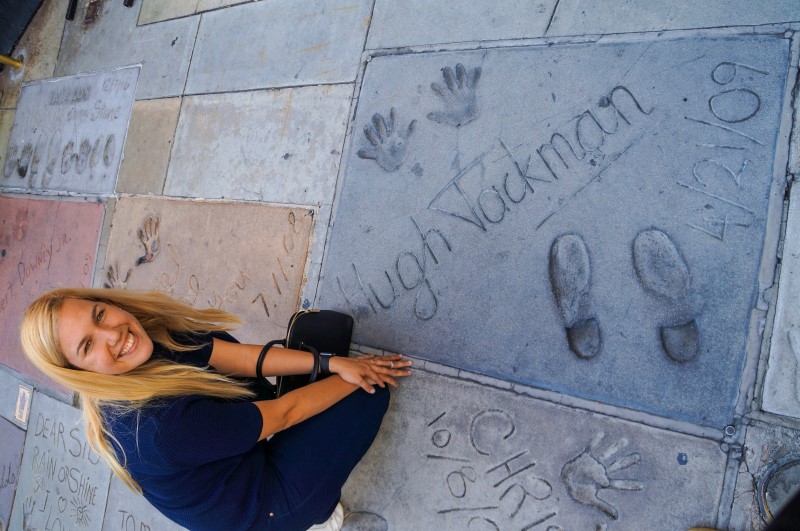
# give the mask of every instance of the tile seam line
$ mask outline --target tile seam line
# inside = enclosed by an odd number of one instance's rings
[[[625,32],[593,33],[570,35],[548,35],[501,39],[457,41],[423,44],[402,45],[391,47],[366,49],[372,58],[387,55],[395,55],[469,51],[478,49],[546,45],[587,44],[610,38],[615,41],[627,37],[640,38],[650,36],[658,38],[686,38],[695,36],[709,38],[731,36],[758,35],[773,35],[777,36],[786,31],[800,31],[800,22],[779,22],[757,25],[731,26],[715,26],[691,28],[678,28]],[[691,35],[698,32],[702,35]]]
[[[356,80],[347,80],[325,83],[315,83],[291,85],[249,88],[243,89],[227,90],[200,92],[183,92],[183,97],[192,97],[208,95],[213,95],[236,94],[252,92],[278,91],[286,89],[294,89],[320,87],[340,86],[352,85]],[[149,98],[152,99],[164,99],[162,98]]]
[[[474,374],[464,375],[463,370],[445,366],[440,366],[460,372],[458,375],[446,371],[438,371],[436,367],[428,367],[427,362],[424,367],[417,367],[415,370],[461,382],[465,382],[487,387],[504,392],[508,392],[518,397],[525,397],[568,409],[579,410],[591,415],[599,415],[612,419],[650,428],[702,439],[718,443],[726,442],[730,443],[721,430],[683,420],[678,420],[660,416],[642,411],[625,408],[600,402],[601,406],[613,407],[612,411],[595,410],[580,402],[587,400],[563,393],[557,393],[527,386],[515,385],[511,387],[504,387],[476,379],[469,376],[483,376]],[[553,397],[545,396],[544,393],[553,393],[566,397],[567,401],[560,401]],[[406,356],[416,361],[427,361],[410,356]],[[622,412],[630,412],[633,414],[625,416]]]
[[[555,18],[556,13],[559,5],[560,4],[560,0],[556,0],[556,2],[550,17],[546,28],[544,32],[545,37],[548,33]]]

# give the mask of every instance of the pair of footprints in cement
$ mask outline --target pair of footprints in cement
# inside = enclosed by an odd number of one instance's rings
[[[660,337],[663,350],[675,362],[687,362],[697,357],[700,349],[699,329],[689,307],[691,277],[688,266],[670,237],[658,229],[648,229],[641,232],[635,237],[632,248],[633,265],[638,279],[646,291],[657,298],[677,315],[676,322],[660,326]],[[588,250],[582,238],[574,233],[559,236],[553,243],[550,252],[550,277],[552,289],[564,322],[570,349],[581,358],[587,359],[595,357],[602,350],[602,336],[598,320],[593,314],[589,295],[591,270]]]
[[[445,110],[428,113],[427,118],[441,124],[459,127],[476,119],[479,113],[477,101],[476,87],[481,74],[481,68],[477,67],[468,72],[463,64],[458,63],[455,68],[447,67],[442,69],[444,84],[432,83],[430,88],[442,101]],[[416,120],[412,120],[406,128],[399,127],[396,109],[391,107],[388,122],[383,115],[375,112],[370,123],[365,126],[363,133],[370,145],[360,148],[357,154],[359,158],[374,160],[385,171],[390,173],[399,169],[406,157],[408,150],[408,141],[416,126]]]

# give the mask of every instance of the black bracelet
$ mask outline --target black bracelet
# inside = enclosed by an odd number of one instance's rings
[[[332,356],[320,354],[320,373],[324,375],[330,375],[331,373],[329,366],[330,360]]]
[[[311,375],[310,373],[309,383],[315,382],[319,374],[320,367],[321,361],[321,357],[317,349],[309,345],[305,344],[301,342],[298,347],[298,349],[307,351],[311,353],[314,359],[312,370]]]
[[[262,368],[263,362],[269,350],[274,346],[279,344],[284,345],[283,340],[275,340],[267,343],[261,350],[257,360],[256,367],[256,376],[259,381],[263,378],[263,372]]]

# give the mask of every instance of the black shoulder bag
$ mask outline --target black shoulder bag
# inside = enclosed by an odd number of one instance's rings
[[[331,357],[336,356],[348,357],[354,322],[351,316],[340,312],[329,310],[304,310],[294,314],[289,321],[286,338],[282,340],[271,341],[262,348],[256,366],[257,381],[263,382],[262,364],[270,348],[276,345],[281,345],[288,349],[302,350],[312,353],[314,357],[314,365],[310,375],[294,375],[277,377],[277,396],[279,397],[291,391],[325,377],[330,374],[328,367]]]

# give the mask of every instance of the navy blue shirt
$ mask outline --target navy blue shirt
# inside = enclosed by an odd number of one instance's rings
[[[103,413],[107,428],[116,438],[124,453],[122,457],[116,444],[112,443],[126,469],[143,490],[145,498],[163,514],[177,523],[192,530],[236,530],[259,529],[275,497],[263,479],[268,467],[265,442],[258,442],[262,426],[262,417],[257,407],[251,401],[232,401],[193,395],[156,401],[139,411],[121,413],[111,408],[104,408]],[[194,337],[195,344],[203,344],[197,350],[175,353],[155,343],[153,356],[200,367],[207,367],[213,346],[212,337],[235,342],[229,334],[212,333]],[[186,344],[186,336],[180,336],[179,342]]]

